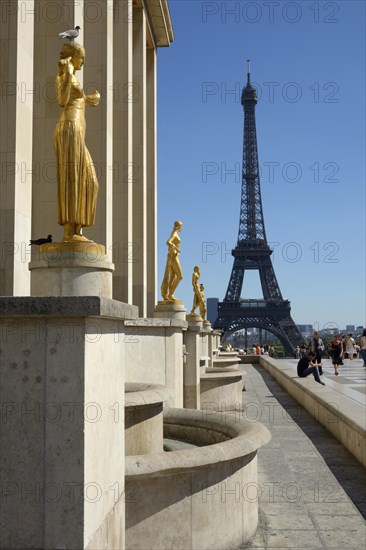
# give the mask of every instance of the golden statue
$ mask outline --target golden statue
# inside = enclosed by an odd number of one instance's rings
[[[200,276],[200,268],[197,266],[195,266],[192,276],[192,284],[194,295],[193,304],[190,316],[195,315],[195,310],[199,307],[200,316],[204,322],[206,320],[206,303],[204,293],[204,285],[202,284],[199,285],[198,283]]]
[[[182,229],[183,223],[175,220],[172,232],[168,240],[167,239],[168,252],[164,276],[161,286],[161,293],[164,301],[169,302],[179,302],[179,300],[174,297],[174,292],[182,278],[183,278],[182,271],[179,259],[180,253],[180,240],[179,233]]]
[[[206,302],[204,292],[204,288],[205,288],[203,284],[200,284],[200,300],[199,305],[200,315],[203,321],[207,321],[206,316],[207,309],[206,306]]]
[[[198,281],[200,277],[200,268],[197,266],[195,266],[194,269],[192,276],[192,285],[194,294],[192,310],[191,311],[191,315],[194,315],[196,310],[200,303],[201,297]]]
[[[57,101],[62,109],[54,134],[54,145],[57,161],[58,203],[58,223],[64,226],[63,242],[88,241],[82,234],[82,228],[92,226],[95,220],[98,186],[94,165],[89,152],[85,145],[85,103],[95,106],[99,104],[100,96],[97,91],[90,95],[85,95],[83,90],[75,75],[75,71],[80,70],[84,64],[85,50],[81,45],[75,42],[69,42],[64,44],[60,53],[59,70],[56,80]]]

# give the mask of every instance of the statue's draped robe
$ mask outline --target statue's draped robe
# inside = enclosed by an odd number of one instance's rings
[[[58,200],[58,222],[62,225],[67,223],[78,224],[82,226],[93,226],[95,219],[98,185],[94,166],[89,152],[85,145],[85,95],[75,76],[66,72],[56,77],[56,87],[58,103],[63,109],[54,132],[54,144],[57,162]]]

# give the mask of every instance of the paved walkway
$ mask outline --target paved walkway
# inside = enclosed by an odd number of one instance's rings
[[[253,540],[241,548],[250,549],[311,549],[322,548],[341,550],[360,550],[366,548],[366,471],[356,459],[331,435],[319,424],[260,366],[244,365],[243,369],[247,372],[245,379],[246,390],[243,394],[245,418],[262,422],[271,432],[272,440],[258,452],[258,484],[243,489],[245,498],[258,498],[260,514],[258,531]],[[339,376],[335,376],[330,361],[326,360],[324,364],[324,382],[339,392],[347,394],[349,398],[364,403],[366,390],[366,373],[361,360],[347,361]],[[292,364],[296,365],[296,360],[287,360]]]

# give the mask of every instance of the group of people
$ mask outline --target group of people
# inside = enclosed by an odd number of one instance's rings
[[[266,344],[262,345],[258,344],[253,344],[252,348],[245,349],[239,348],[233,348],[229,342],[228,344],[223,345],[222,350],[227,351],[237,351],[239,355],[267,355],[271,357],[275,357],[275,350],[273,346]]]
[[[298,377],[304,377],[313,374],[315,380],[320,384],[325,385],[319,377],[323,374],[322,363],[322,354],[325,348],[322,340],[318,332],[314,332],[314,335],[309,350],[303,354],[300,347],[300,356],[297,367]],[[334,373],[337,377],[339,373],[339,366],[344,364],[343,359],[347,352],[349,360],[354,358],[356,344],[351,332],[344,340],[340,338],[339,334],[335,334],[328,347],[328,351],[331,358],[334,369]],[[365,328],[360,339],[360,350],[363,361],[363,366],[366,367],[366,330]]]
[[[252,350],[252,354],[259,355],[269,355],[270,357],[274,357],[275,353],[274,347],[267,344],[261,345],[258,342],[257,344],[253,344]]]

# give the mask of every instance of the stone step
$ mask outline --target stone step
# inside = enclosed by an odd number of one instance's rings
[[[239,368],[236,366],[232,365],[232,366],[223,367],[225,366],[219,367],[208,367],[206,368],[206,372],[207,374],[212,373],[239,372]]]

